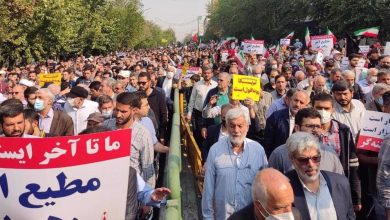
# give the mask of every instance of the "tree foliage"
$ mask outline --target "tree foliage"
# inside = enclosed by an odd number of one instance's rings
[[[157,46],[156,42],[145,44],[145,33],[152,39],[158,35],[159,45],[164,46],[171,42],[175,41],[175,35],[172,29],[162,30],[156,25],[152,25],[143,18],[140,0],[0,0],[0,65],[12,66],[46,59],[50,56],[86,54],[87,55],[102,54],[124,48],[131,48],[145,46]],[[161,39],[167,39],[169,43],[161,43]]]
[[[264,39],[268,42],[274,42],[291,32],[295,31],[297,37],[303,37],[306,26],[308,26],[313,34],[324,34],[327,26],[331,29],[333,33],[343,38],[346,32],[350,33],[359,29],[376,26],[381,26],[381,38],[385,40],[390,38],[390,1],[386,0],[244,0],[217,0],[208,6],[208,10],[210,21],[205,35],[207,39],[229,36],[235,36],[242,39],[249,38],[251,34],[258,39]]]

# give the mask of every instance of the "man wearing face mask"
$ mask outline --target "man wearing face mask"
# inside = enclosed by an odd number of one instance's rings
[[[368,103],[365,104],[366,109],[370,111],[375,111],[382,112],[383,103],[383,99],[382,96],[385,92],[390,91],[390,85],[388,85],[384,83],[377,83],[373,88],[371,93],[372,95],[372,101]]]
[[[334,113],[333,99],[331,95],[324,93],[320,93],[313,97],[313,107],[321,114],[321,121],[322,131],[320,135],[320,142],[327,149],[336,153],[339,158],[344,170],[345,175],[349,178],[351,189],[353,202],[355,211],[358,211],[362,208],[361,203],[361,189],[360,180],[358,172],[359,164],[353,137],[349,127],[332,118],[332,114]]]
[[[374,68],[370,68],[369,70],[368,68],[368,74],[366,78],[367,79],[360,80],[358,83],[359,87],[360,86],[363,93],[364,94],[366,103],[368,103],[372,101],[372,99],[371,92],[374,86],[378,79],[377,74],[378,76],[378,69]]]
[[[110,96],[106,95],[101,95],[97,100],[99,107],[98,105],[98,109],[105,119],[111,119],[113,116],[113,110],[115,106],[114,105],[113,99]]]
[[[72,119],[65,113],[61,111],[55,110],[53,109],[53,105],[55,96],[50,90],[46,88],[42,88],[37,91],[34,106],[35,111],[37,111],[39,115],[39,129],[54,136],[70,136],[74,135],[74,128]]]
[[[87,99],[88,95],[88,91],[80,86],[74,86],[67,95],[67,102],[65,103],[64,110],[72,119],[74,126],[74,133],[77,134],[86,129],[87,125],[87,119],[90,114],[97,112],[99,112],[98,107],[98,103],[91,101]]]
[[[249,205],[229,217],[229,220],[255,219],[260,220],[276,220],[280,219],[287,220],[300,220],[301,218],[299,211],[295,208],[292,205],[294,198],[293,191],[288,178],[278,171],[271,168],[267,168],[257,173],[252,185],[252,192],[253,202]]]

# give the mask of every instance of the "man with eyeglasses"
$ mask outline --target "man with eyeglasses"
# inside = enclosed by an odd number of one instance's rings
[[[24,92],[25,88],[21,85],[17,85],[13,87],[9,93],[10,98],[12,98],[20,100],[23,104],[24,108],[26,108],[28,103],[27,102],[24,96]]]
[[[294,193],[294,205],[300,212],[303,219],[309,219],[316,220],[329,219],[350,220],[355,219],[351,196],[350,187],[347,178],[343,175],[322,170],[320,172],[320,165],[322,160],[320,152],[320,145],[317,140],[317,138],[310,134],[305,132],[296,132],[290,136],[286,143],[289,157],[296,170],[289,171],[286,175],[290,180]]]

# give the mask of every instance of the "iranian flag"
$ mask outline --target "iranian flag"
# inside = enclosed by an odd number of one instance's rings
[[[285,37],[285,39],[292,39],[294,35],[294,31],[292,32]]]
[[[331,32],[329,28],[327,27],[326,33],[327,35],[331,35],[333,38],[333,44],[336,44],[337,43],[337,39],[335,35]]]
[[[364,36],[369,37],[376,38],[378,37],[379,27],[379,26],[375,27],[374,27],[363,29],[358,30],[354,32],[354,35],[357,36]]]
[[[239,69],[243,70],[244,66],[246,62],[245,56],[243,52],[241,51],[237,52],[239,53],[235,53],[234,58],[235,61],[237,62]]]
[[[196,43],[198,43],[198,35],[197,32],[194,36],[193,34],[192,40]]]
[[[310,33],[308,27],[306,27],[305,33],[305,37],[306,47],[309,47],[310,45]]]
[[[254,35],[253,37],[252,33],[250,39],[253,40],[255,40]]]

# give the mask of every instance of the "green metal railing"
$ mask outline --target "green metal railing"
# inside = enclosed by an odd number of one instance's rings
[[[167,205],[165,213],[165,219],[170,220],[182,220],[181,199],[181,188],[180,175],[182,166],[181,155],[181,147],[180,140],[181,142],[180,131],[180,119],[179,96],[179,90],[175,88],[174,101],[174,112],[173,116],[171,133],[170,142],[170,150],[167,165],[165,171],[165,177],[168,189],[171,189],[171,193],[168,199]]]

